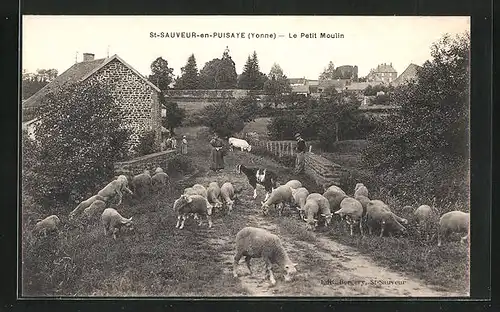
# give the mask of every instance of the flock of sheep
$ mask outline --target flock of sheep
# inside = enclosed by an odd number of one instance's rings
[[[386,203],[380,200],[371,200],[366,186],[360,183],[355,186],[353,197],[349,196],[337,185],[325,185],[323,194],[310,192],[297,180],[291,180],[280,186],[275,174],[265,169],[249,168],[245,167],[243,171],[247,176],[250,184],[254,187],[254,200],[256,196],[256,183],[264,185],[267,191],[265,199],[261,203],[262,214],[267,215],[272,206],[281,216],[284,207],[296,208],[307,229],[314,230],[319,224],[329,226],[334,215],[338,215],[350,228],[351,237],[355,227],[359,227],[360,234],[364,235],[365,224],[370,236],[376,228],[380,228],[380,235],[406,232],[406,226],[410,225],[407,219],[397,216]],[[139,196],[148,193],[150,189],[165,187],[169,182],[169,176],[158,167],[152,177],[147,169],[141,174],[134,176],[131,183],[134,193],[128,187],[128,177],[121,175],[107,185],[95,195],[81,202],[69,215],[70,220],[79,217],[91,219],[101,210],[101,220],[105,235],[112,233],[114,240],[120,229],[133,230],[132,217],[124,219],[116,209],[107,206],[110,200],[118,198],[117,206],[121,204],[123,193],[135,194]],[[172,205],[177,218],[176,228],[183,229],[185,221],[190,217],[198,221],[198,226],[202,226],[202,217],[207,220],[209,229],[213,226],[211,218],[214,209],[229,214],[233,211],[235,201],[241,190],[236,190],[232,183],[228,181],[219,186],[218,182],[213,181],[206,187],[198,183],[185,189],[182,195]],[[272,269],[272,264],[277,264],[284,272],[285,281],[290,280],[296,271],[296,264],[290,260],[281,242],[279,237],[261,228],[245,227],[236,234],[236,252],[233,264],[233,275],[237,278],[237,267],[240,259],[244,256],[248,270],[252,273],[250,262],[251,258],[262,258],[265,262],[266,276],[273,286],[276,282]],[[467,232],[461,239],[461,243],[468,238],[470,217],[468,212],[454,211],[443,214],[437,222],[434,211],[429,205],[422,205],[413,212],[417,228],[428,236],[432,221],[438,224],[438,246],[441,246],[443,238],[452,232]],[[61,220],[55,215],[51,215],[35,224],[35,230],[46,235],[48,231],[56,230]],[[241,164],[238,171],[242,173]]]

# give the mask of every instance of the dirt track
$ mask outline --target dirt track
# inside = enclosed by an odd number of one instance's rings
[[[263,198],[263,189],[258,187],[258,197],[254,200],[251,196],[253,192],[248,184],[245,176],[234,173],[234,167],[237,161],[249,164],[255,163],[254,155],[237,152],[226,157],[227,169],[218,174],[208,173],[196,178],[196,183],[207,184],[212,181],[224,181],[229,180],[238,187],[242,186],[244,190],[235,206],[235,211],[242,224],[264,228],[279,235],[291,259],[298,264],[297,268],[298,272],[292,282],[285,283],[280,273],[276,273],[277,284],[273,287],[264,278],[264,265],[262,259],[252,259],[252,266],[254,274],[250,275],[242,260],[238,269],[240,283],[250,296],[333,296],[337,297],[352,296],[436,297],[464,296],[463,294],[441,291],[431,285],[427,285],[422,281],[377,265],[368,257],[361,254],[352,248],[338,243],[318,233],[312,234],[315,238],[313,242],[302,241],[295,238],[279,225],[273,217],[268,216],[264,217],[260,212],[260,202]],[[224,274],[232,275],[232,265],[234,253],[234,237],[226,237],[219,235],[217,230],[218,222],[225,222],[224,218],[220,218],[214,224],[213,230],[207,232],[210,244],[214,249],[219,249],[224,262]],[[282,218],[289,218],[300,227],[305,225],[293,214]],[[262,159],[257,160],[262,165]]]

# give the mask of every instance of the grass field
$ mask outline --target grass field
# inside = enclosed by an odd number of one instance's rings
[[[278,173],[281,182],[297,177],[310,192],[321,191],[307,176],[296,176],[272,160],[249,153],[236,151],[225,158],[226,168],[217,174],[208,171],[209,146],[204,127],[179,128],[178,134],[187,136],[189,141],[188,156],[196,167],[194,176],[181,176],[174,181],[172,190],[149,198],[138,199],[127,196],[118,210],[124,217],[133,217],[135,230],[131,233],[124,233],[115,241],[110,237],[105,237],[98,216],[89,224],[70,224],[65,216],[60,216],[63,223],[62,230],[55,236],[37,239],[31,236],[28,227],[23,230],[23,295],[60,296],[272,296],[444,296],[462,295],[468,292],[467,248],[454,241],[438,248],[435,243],[426,245],[412,239],[355,235],[351,237],[336,219],[330,228],[320,228],[314,232],[308,231],[293,209],[286,210],[284,216],[279,217],[271,211],[271,215],[264,217],[260,212],[260,202],[264,195],[260,186],[258,199],[252,199],[252,190],[244,175],[235,174],[235,165],[263,166]],[[263,264],[261,260],[253,259],[254,275],[244,275],[245,267],[242,263],[238,270],[243,273],[237,280],[231,276],[231,266],[234,253],[234,235],[245,226],[256,226],[265,228],[280,236],[291,259],[299,264],[297,277],[288,284],[277,276],[278,284],[271,288],[263,278]],[[196,183],[207,184],[212,181],[223,182],[230,181],[243,191],[231,216],[214,212],[212,229],[208,229],[206,222],[200,227],[190,218],[182,231],[175,228],[176,217],[172,209],[173,202],[181,194],[183,189]],[[322,284],[325,279],[337,280],[403,280],[405,285],[349,285],[327,286]]]

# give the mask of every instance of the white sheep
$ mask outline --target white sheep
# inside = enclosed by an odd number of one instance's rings
[[[294,199],[294,202],[297,207],[300,216],[302,220],[305,220],[305,211],[304,207],[306,202],[306,199],[309,194],[309,191],[305,188],[303,187],[295,189],[292,189],[292,195]]]
[[[151,178],[152,183],[152,187],[157,191],[161,190],[163,188],[168,185],[169,181],[169,177],[167,173],[164,172],[162,168],[158,167],[157,169],[156,167],[155,173]]]
[[[106,236],[110,231],[112,234],[114,239],[116,240],[116,233],[122,229],[125,229],[132,232],[133,228],[132,217],[128,218],[128,219],[121,216],[115,209],[111,208],[106,208],[103,212],[101,216],[101,222],[104,228],[104,235]]]
[[[200,195],[187,195],[183,194],[174,202],[173,209],[177,214],[177,221],[176,228],[183,229],[185,221],[189,214],[194,214],[196,219],[199,219],[195,216],[201,215],[202,216],[206,216],[208,223],[208,227],[211,228],[212,226],[211,216],[212,212],[212,207],[207,205],[207,201],[206,198]],[[198,226],[201,226],[202,222],[200,218],[199,221]]]
[[[330,209],[330,205],[328,199],[326,198],[322,195],[318,193],[310,193],[306,199],[306,201],[311,199],[317,201],[319,206],[319,210],[318,219],[324,219],[324,225],[327,226],[329,225],[333,216]]]
[[[263,201],[261,202],[262,206],[262,211],[264,215],[267,215],[270,205],[278,205],[278,213],[280,217],[285,203],[287,203],[290,207],[294,201],[292,193],[292,189],[286,185],[282,185],[273,190],[271,194],[265,202]]]
[[[89,220],[97,214],[97,212],[102,211],[106,208],[106,204],[104,201],[100,200],[95,200],[92,204],[83,211],[83,214],[87,220]]]
[[[96,194],[104,198],[104,201],[108,202],[108,201],[116,196],[119,198],[117,205],[120,205],[122,202],[123,192],[125,191],[132,195],[134,194],[128,187],[128,178],[124,175],[119,175],[116,179],[109,183],[102,189]]]
[[[348,197],[345,193],[333,190],[327,190],[323,195],[329,202],[331,211],[335,211],[339,209],[340,209],[340,204],[344,198]]]
[[[368,197],[369,195],[368,190],[364,184],[362,183],[357,183],[355,187],[354,198],[357,196],[363,196]]]
[[[390,230],[406,233],[406,228],[400,223],[396,215],[393,213],[391,211],[386,204],[381,201],[377,200],[372,200],[367,203],[366,214],[366,221],[370,235],[372,234],[374,225],[379,225],[381,230],[380,237],[382,237],[387,228],[391,234]]]
[[[144,170],[144,172],[133,177],[132,181],[132,185],[137,196],[140,197],[146,196],[150,194],[152,183],[152,178],[149,170]]]
[[[192,187],[192,188],[197,194],[202,196],[206,198],[208,197],[207,189],[202,185],[200,184],[194,184]]]
[[[86,200],[82,201],[74,210],[70,212],[69,217],[70,220],[74,218],[77,214],[83,211],[87,208],[91,206],[93,202],[97,201],[95,200],[105,201],[105,198],[99,195],[94,195]]]
[[[433,209],[428,205],[422,205],[415,209],[414,214],[415,219],[417,223],[417,225],[421,233],[425,235],[427,240],[429,239],[430,232],[430,228],[434,220],[435,215]]]
[[[300,181],[296,180],[292,180],[288,181],[285,185],[287,185],[293,189],[297,189],[302,187],[302,183]]]
[[[363,236],[363,224],[362,220],[363,212],[363,208],[360,202],[355,199],[350,197],[345,197],[340,204],[340,209],[334,212],[342,218],[345,216],[347,224],[349,224],[350,228],[350,235],[353,236],[353,228],[356,223],[359,222],[360,232]]]
[[[231,213],[231,212],[233,208],[235,196],[235,191],[233,185],[229,182],[225,182],[221,187],[220,191],[222,200],[227,207],[229,213]]]
[[[269,278],[271,285],[275,285],[276,283],[272,269],[273,264],[275,264],[285,271],[284,277],[285,281],[290,281],[293,275],[297,272],[296,268],[297,264],[291,261],[278,236],[260,228],[250,227],[245,227],[236,234],[236,253],[234,257],[233,268],[233,275],[236,279],[238,277],[237,270],[238,263],[242,257],[245,257],[245,261],[250,274],[253,274],[250,264],[250,260],[253,258],[263,258],[265,265],[266,279]]]
[[[332,185],[328,187],[328,184],[327,187],[324,188],[326,193],[326,191],[334,191],[342,193],[346,195],[346,193],[339,187],[335,185]]]
[[[207,199],[209,203],[213,205],[213,207],[218,208],[222,208],[222,203],[220,199],[221,192],[221,188],[219,186],[217,182],[210,182],[208,187],[207,190]]]
[[[44,236],[46,236],[48,231],[49,232],[57,231],[58,227],[61,222],[59,218],[55,215],[50,215],[52,216],[49,216],[44,219],[37,222],[34,227],[34,232],[37,234],[41,234],[42,232]]]
[[[319,214],[320,210],[319,204],[316,200],[312,199],[306,199],[304,206],[305,220],[307,224],[307,229],[312,230],[313,230],[317,227],[318,223],[316,216]]]
[[[470,235],[470,213],[466,213],[461,211],[452,211],[442,215],[439,221],[438,240],[438,246],[442,246],[442,239],[447,237],[451,233],[455,232],[462,233],[466,232],[468,234],[460,238],[462,239],[459,241],[462,243],[467,240]]]
[[[406,225],[408,224],[408,220],[406,218],[402,218],[393,213],[389,206],[382,201],[380,200],[370,200],[371,205],[377,205],[382,207],[387,210],[391,211],[394,216],[395,219],[399,222]],[[367,207],[369,206],[367,203],[366,212],[367,213],[369,208]]]
[[[243,151],[245,150],[249,152],[251,151],[251,145],[246,141],[245,140],[232,137],[231,136],[228,140],[229,146],[231,151],[232,151],[234,147],[239,148]]]

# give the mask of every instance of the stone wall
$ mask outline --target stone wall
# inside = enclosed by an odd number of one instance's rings
[[[153,174],[156,168],[161,167],[166,173],[168,166],[168,161],[178,152],[175,150],[168,150],[160,152],[143,156],[126,161],[114,163],[114,170],[116,175],[124,174],[130,176],[136,175],[142,173],[146,169],[150,170],[151,174]]]
[[[131,129],[132,133],[129,144],[131,148],[137,144],[141,135],[147,131],[153,130],[159,147],[161,132],[161,111],[157,91],[154,89],[130,69],[118,60],[113,60],[101,69],[94,75],[95,79],[103,81],[113,81],[114,87],[112,92],[113,96],[120,106],[123,112],[124,128]]]
[[[218,90],[169,90],[165,91],[168,98],[174,101],[192,101],[196,100],[201,101],[215,101],[223,99],[232,99],[245,97],[248,94],[249,90],[239,89],[230,89],[222,90],[216,89]]]

